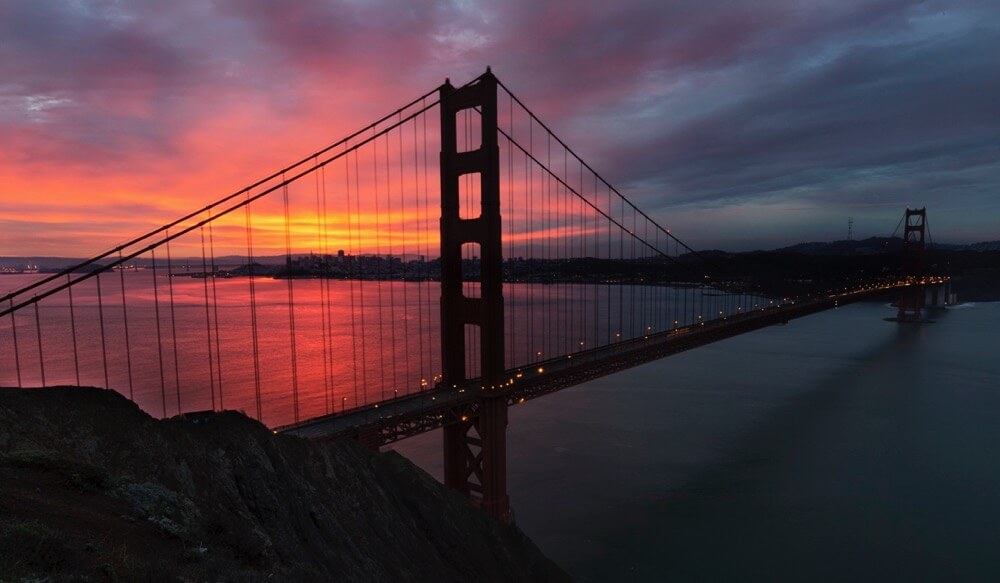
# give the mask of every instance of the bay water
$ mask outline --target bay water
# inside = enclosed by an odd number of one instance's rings
[[[1000,326],[1000,303],[965,304],[932,314],[934,323],[903,325],[883,321],[895,311],[881,302],[847,306],[719,342],[512,407],[508,432],[509,490],[517,524],[556,562],[579,581],[862,580],[1000,580],[1000,454],[1000,356],[995,335]],[[176,326],[166,313],[157,314],[151,273],[127,274],[132,369],[125,368],[124,314],[113,285],[106,285],[99,306],[95,286],[78,288],[75,313],[61,297],[40,309],[49,384],[104,384],[125,392],[134,381],[136,401],[155,416],[214,406],[255,411],[246,278],[219,280],[220,303],[207,313],[205,282],[182,277],[175,280]],[[304,417],[368,401],[362,390],[381,398],[439,371],[436,283],[361,283],[296,281],[296,331],[301,412]],[[620,286],[585,294],[583,289],[508,285],[514,346],[526,360],[624,334],[644,334],[646,318],[607,318],[623,306]],[[287,323],[286,282],[258,278],[263,420],[272,425],[292,420]],[[17,317],[22,342],[15,352],[11,317],[0,323],[1,385],[38,385],[40,368],[31,312]],[[645,312],[656,329],[695,320],[699,310],[716,313],[715,296],[624,288],[671,310]],[[431,432],[390,446],[441,479],[441,432]],[[534,293],[556,298],[560,311],[525,311]],[[585,327],[566,326],[578,310],[596,314]],[[213,378],[209,347],[217,340],[223,351]],[[4,276],[9,290],[39,276]],[[382,338],[400,338],[389,355],[381,351]],[[351,329],[365,317],[370,334],[356,335]],[[549,328],[549,345],[532,345]],[[102,352],[113,358],[106,374]],[[97,315],[106,309],[103,333]],[[8,366],[16,351],[19,368]]]
[[[554,560],[579,581],[1000,580],[1000,360],[995,331],[1000,328],[1000,303],[966,304],[931,314],[935,323],[902,325],[882,320],[895,312],[886,304],[866,303],[843,307],[706,346],[556,393],[511,409],[508,436],[509,489],[516,523]],[[441,436],[437,431],[395,444],[395,449],[441,479]]]

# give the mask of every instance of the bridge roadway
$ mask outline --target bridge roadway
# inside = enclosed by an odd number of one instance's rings
[[[530,366],[507,371],[504,385],[489,387],[481,386],[477,378],[452,387],[437,386],[433,389],[384,401],[379,404],[324,416],[277,428],[275,432],[311,439],[353,437],[374,448],[444,426],[475,415],[481,396],[503,396],[510,405],[519,404],[556,391],[674,354],[765,327],[778,324],[839,306],[889,295],[911,285],[929,285],[943,283],[945,278],[933,278],[920,281],[874,285],[766,308],[658,333],[548,360]]]

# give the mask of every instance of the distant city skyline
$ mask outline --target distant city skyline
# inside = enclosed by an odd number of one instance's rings
[[[846,238],[851,216],[854,239],[888,235],[906,206],[927,207],[935,240],[957,243],[1000,240],[1000,106],[1000,6],[981,2],[735,2],[720,6],[690,1],[556,4],[463,2],[371,3],[302,2],[291,7],[267,3],[182,1],[146,6],[99,1],[13,0],[0,8],[0,127],[5,143],[0,155],[0,256],[88,256],[230,192],[348,133],[444,81],[465,82],[489,66],[562,137],[636,204],[695,248],[740,251]]]

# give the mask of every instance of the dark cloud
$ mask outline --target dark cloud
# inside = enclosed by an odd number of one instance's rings
[[[839,180],[870,169],[894,169],[898,173],[927,172],[936,166],[976,165],[988,159],[1000,140],[1000,114],[994,97],[1000,89],[1000,64],[989,55],[1000,46],[1000,35],[985,32],[976,35],[903,45],[851,48],[828,64],[781,82],[770,83],[766,92],[692,121],[638,145],[636,151],[626,151],[614,163],[635,179],[663,185],[671,202],[716,201],[779,192],[799,186]]]

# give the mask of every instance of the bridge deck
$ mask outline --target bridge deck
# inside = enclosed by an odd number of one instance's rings
[[[438,386],[431,390],[386,401],[373,406],[329,415],[278,428],[276,432],[312,439],[355,437],[372,446],[380,446],[458,421],[461,417],[474,415],[480,397],[487,393],[505,398],[509,404],[518,404],[543,395],[677,353],[762,328],[836,307],[881,296],[904,288],[905,283],[867,288],[766,308],[697,325],[680,328],[573,354],[507,371],[505,385],[483,388],[477,378],[459,386],[447,387]]]

